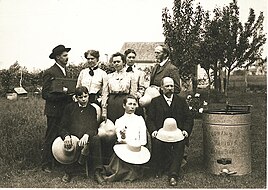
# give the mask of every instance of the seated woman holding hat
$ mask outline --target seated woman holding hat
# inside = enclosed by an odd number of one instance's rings
[[[146,146],[148,146],[147,139],[147,129],[143,117],[139,116],[134,113],[138,105],[137,98],[131,95],[129,95],[124,98],[123,103],[123,107],[125,110],[125,114],[116,120],[115,122],[117,141],[113,148],[114,149],[114,153],[109,164],[110,165],[104,165],[104,179],[109,182],[116,181],[133,181],[139,179],[143,177],[144,164],[148,162],[150,158],[150,152]]]

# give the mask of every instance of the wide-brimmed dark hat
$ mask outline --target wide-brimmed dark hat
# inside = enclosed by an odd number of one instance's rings
[[[49,56],[50,59],[55,59],[56,56],[61,54],[62,53],[66,51],[67,52],[68,52],[72,49],[71,48],[67,48],[63,45],[59,45],[57,46],[53,49],[51,54]]]

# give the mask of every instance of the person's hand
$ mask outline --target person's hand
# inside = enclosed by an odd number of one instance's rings
[[[84,134],[82,138],[80,139],[78,144],[79,146],[83,146],[87,144],[89,139],[89,135],[88,134]]]
[[[118,138],[117,140],[119,143],[126,144],[126,141],[121,138]]]
[[[187,138],[188,136],[188,132],[184,130],[182,132],[183,136]]]
[[[67,135],[64,140],[64,148],[69,149],[72,147],[72,140],[70,136],[68,135]]]
[[[66,93],[67,93],[68,89],[67,87],[63,87],[63,92]]]
[[[156,131],[155,130],[152,134],[152,137],[155,138],[156,137],[158,132]]]

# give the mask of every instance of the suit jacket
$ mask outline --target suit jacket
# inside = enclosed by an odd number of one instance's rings
[[[80,139],[84,134],[88,134],[90,138],[97,134],[98,131],[96,110],[89,102],[86,107],[79,107],[78,103],[76,102],[72,102],[68,104],[65,107],[61,121],[59,128],[61,138],[64,140],[65,136],[68,135],[74,135],[78,137]]]
[[[177,126],[179,129],[187,131],[189,136],[190,136],[193,126],[193,118],[190,112],[188,105],[184,99],[174,94],[172,102],[170,106],[167,103],[163,95],[161,93],[161,95],[157,97],[152,99],[151,103],[148,107],[147,112],[147,127],[151,135],[153,131],[158,131],[159,129],[163,127],[164,120],[169,117],[171,117],[175,119],[177,123]]]
[[[180,90],[181,90],[180,85],[180,79],[179,72],[178,68],[174,65],[172,64],[170,60],[169,60],[162,66],[161,66],[158,64],[155,65],[152,70],[150,77],[150,85],[155,85],[159,87],[161,86],[161,82],[162,78],[166,77],[170,77],[174,80],[175,92],[177,94],[179,94]],[[158,68],[159,66],[159,70]]]
[[[66,104],[72,101],[71,96],[68,95],[64,93],[51,93],[52,89],[52,80],[54,80],[56,78],[66,78],[66,77],[61,70],[55,63],[53,66],[48,69],[44,71],[43,79],[42,98],[46,100],[44,114],[48,116],[57,117],[61,117],[63,111]]]

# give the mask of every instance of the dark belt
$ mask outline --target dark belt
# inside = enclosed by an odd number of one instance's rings
[[[108,94],[111,95],[126,95],[130,93],[120,92],[112,92]]]

